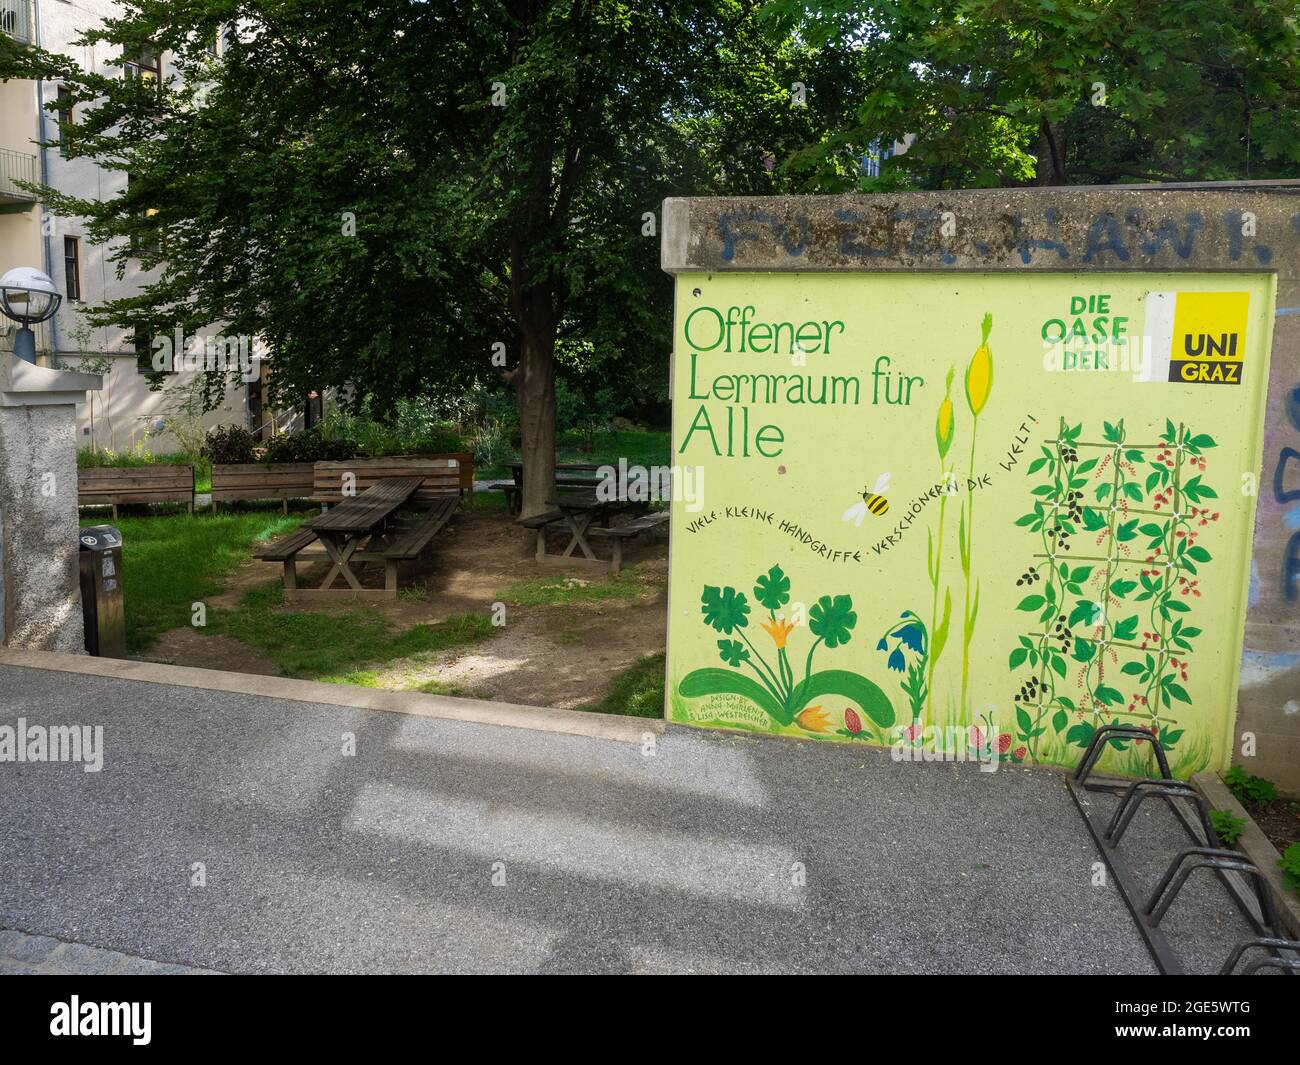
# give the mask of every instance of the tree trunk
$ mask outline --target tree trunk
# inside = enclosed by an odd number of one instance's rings
[[[1038,135],[1037,163],[1035,177],[1035,184],[1041,186],[1059,186],[1068,184],[1068,176],[1066,170],[1064,145],[1060,128],[1055,128],[1044,119],[1040,124]]]
[[[556,328],[549,305],[544,308],[529,308],[521,317],[522,345],[520,365],[514,379],[519,413],[523,474],[522,517],[532,516],[548,509],[554,492],[556,427],[555,378],[554,352],[556,339]]]

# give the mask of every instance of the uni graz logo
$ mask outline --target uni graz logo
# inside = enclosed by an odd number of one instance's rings
[[[1249,292],[1180,292],[1162,294],[1173,314],[1166,313],[1169,326],[1170,354],[1168,381],[1178,383],[1241,384],[1249,299]]]

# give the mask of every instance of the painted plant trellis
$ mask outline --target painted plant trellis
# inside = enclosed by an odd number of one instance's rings
[[[1032,488],[1033,508],[1014,523],[1038,534],[1040,551],[1016,583],[1027,591],[1017,608],[1036,619],[1009,654],[1009,666],[1022,682],[1014,697],[1016,733],[1029,760],[1067,762],[1078,757],[1069,750],[1086,747],[1098,726],[1115,721],[1145,726],[1171,753],[1180,776],[1210,763],[1210,739],[1199,733],[1186,743],[1178,715],[1192,703],[1186,687],[1200,629],[1192,622],[1204,566],[1213,560],[1210,551],[1197,540],[1220,516],[1206,503],[1218,495],[1203,479],[1214,438],[1169,421],[1156,443],[1131,443],[1123,421],[1104,423],[1100,441],[1081,441],[1082,423],[1071,427],[1062,418],[1055,439],[1046,442],[1027,472],[1040,481]],[[1111,741],[1126,770],[1141,772],[1151,754],[1124,741]]]

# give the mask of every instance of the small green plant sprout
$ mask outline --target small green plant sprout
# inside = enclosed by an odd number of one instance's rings
[[[1210,812],[1210,821],[1212,826],[1222,842],[1229,845],[1234,845],[1239,838],[1247,820],[1235,815],[1230,811],[1222,809],[1215,809]]]
[[[1272,782],[1264,778],[1247,774],[1240,766],[1233,766],[1224,776],[1224,782],[1237,799],[1244,804],[1260,806],[1270,804],[1276,797],[1276,788]]]
[[[1285,850],[1278,864],[1282,872],[1283,880],[1287,887],[1300,895],[1300,842],[1292,842]]]

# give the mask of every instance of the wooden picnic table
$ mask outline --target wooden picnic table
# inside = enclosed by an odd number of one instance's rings
[[[587,533],[598,520],[606,528],[612,515],[634,509],[644,509],[644,505],[624,500],[601,499],[594,489],[558,493],[552,502],[553,509],[532,517],[520,520],[517,524],[537,530],[536,558],[538,562],[556,562],[591,563],[608,569],[610,563],[598,558],[590,544]],[[549,527],[559,525],[569,533],[570,540],[561,554],[547,553],[546,548],[546,534]],[[574,552],[581,551],[581,558]]]
[[[555,488],[594,488],[599,482],[597,472],[609,464],[605,463],[557,463],[555,467]],[[523,464],[520,460],[505,464],[511,470],[513,482],[500,482],[493,487],[505,492],[508,511],[512,514],[518,513],[521,507],[523,488]]]
[[[406,503],[422,484],[423,478],[419,476],[383,478],[358,495],[348,498],[306,524],[321,542],[332,564],[319,590],[327,590],[341,574],[354,591],[361,591],[363,587],[349,564],[361,541],[381,533],[386,523],[394,513]]]

